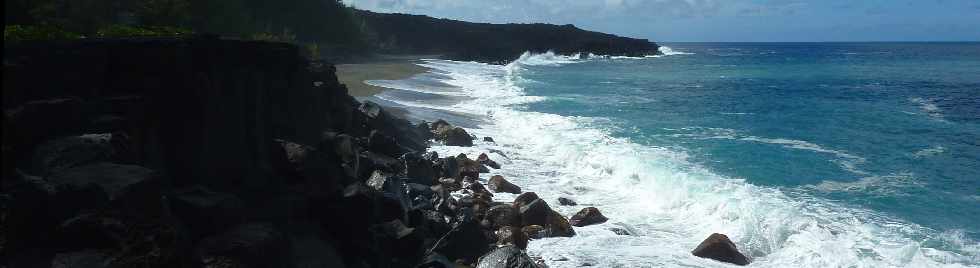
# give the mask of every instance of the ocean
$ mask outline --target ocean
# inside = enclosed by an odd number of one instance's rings
[[[711,233],[726,233],[757,267],[980,267],[980,43],[671,43],[660,49],[664,54],[643,57],[537,54],[526,53],[508,66],[431,59],[418,64],[432,70],[405,80],[374,80],[367,83],[392,88],[366,100],[409,109],[412,120],[446,119],[479,136],[474,147],[432,146],[441,155],[489,153],[504,168],[491,171],[546,199],[553,208],[568,217],[587,205],[596,207],[611,220],[602,224],[578,228],[576,237],[532,240],[527,251],[553,267],[727,267],[724,263],[693,257],[689,252]],[[558,206],[557,197],[567,197],[579,202],[579,206]],[[498,192],[493,199],[509,203],[516,195]],[[483,142],[483,136],[491,136],[496,142]]]

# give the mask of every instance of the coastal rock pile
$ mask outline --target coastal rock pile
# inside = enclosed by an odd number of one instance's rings
[[[376,104],[356,102],[337,81],[332,65],[304,60],[294,45],[226,40],[202,37],[188,39],[108,40],[24,43],[5,47],[3,107],[3,173],[0,196],[2,267],[455,267],[459,264],[480,267],[537,267],[524,252],[530,239],[574,236],[573,224],[532,192],[525,192],[499,175],[483,183],[479,175],[502,167],[485,154],[471,160],[466,154],[444,157],[426,150],[430,138],[454,146],[471,146],[474,138],[463,129],[442,121],[416,125],[392,115]],[[574,219],[574,224],[593,224],[604,218],[596,211]],[[494,192],[520,194],[512,203],[494,202]]]

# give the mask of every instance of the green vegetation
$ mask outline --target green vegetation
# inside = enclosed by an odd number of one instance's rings
[[[5,41],[113,37],[140,37],[179,36],[191,33],[211,33],[233,38],[297,43],[310,50],[311,55],[338,53],[362,53],[367,51],[363,22],[355,17],[353,9],[336,0],[98,0],[6,0],[5,5]]]

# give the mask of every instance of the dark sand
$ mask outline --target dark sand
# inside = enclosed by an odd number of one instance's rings
[[[344,64],[337,65],[337,76],[340,82],[347,85],[350,95],[357,97],[363,97],[375,95],[386,88],[365,84],[364,81],[369,80],[399,80],[408,78],[414,75],[426,72],[428,69],[424,67],[416,65],[421,58],[435,58],[439,56],[427,55],[383,55],[362,63]]]

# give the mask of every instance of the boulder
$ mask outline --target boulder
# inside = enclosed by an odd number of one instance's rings
[[[514,206],[519,208],[522,220],[522,226],[535,225],[539,225],[544,227],[547,236],[553,236],[570,237],[576,235],[566,218],[557,212],[552,210],[544,200],[539,198],[535,195],[529,195],[521,194],[515,201]],[[537,199],[526,201],[534,196]]]
[[[521,216],[517,208],[507,205],[498,205],[488,208],[481,223],[481,225],[485,228],[492,230],[496,230],[503,227],[510,226],[521,227]]]
[[[430,126],[434,135],[434,140],[441,141],[448,146],[461,146],[468,147],[473,145],[473,137],[463,128],[453,126],[441,120],[439,120]]]
[[[505,179],[500,175],[493,175],[488,182],[488,188],[494,192],[503,192],[517,194],[521,194],[521,188],[518,186],[511,183]]]
[[[578,203],[571,199],[564,197],[559,197],[558,200],[559,204],[563,206],[574,206],[578,205]]]
[[[482,139],[486,142],[491,142],[491,143],[495,142],[493,138],[488,136],[487,136]]]
[[[441,244],[437,245],[435,251],[445,256],[451,260],[461,260],[465,263],[474,263],[481,256],[489,251],[489,242],[480,227],[479,223],[473,220],[464,220],[449,232],[445,236]]]
[[[395,139],[389,136],[383,134],[377,130],[372,130],[368,137],[368,149],[374,152],[380,153],[392,157],[398,157],[406,151],[399,145]]]
[[[162,211],[162,182],[155,171],[139,166],[108,163],[97,163],[68,169],[49,176],[48,181],[58,189],[57,202],[69,207],[77,207],[78,204],[66,204],[70,202],[91,202],[105,198],[114,207],[120,209],[129,216],[158,216]],[[88,201],[84,200],[92,198]]]
[[[500,247],[485,255],[480,258],[476,268],[537,268],[533,260],[522,250],[514,246],[503,246],[505,247]]]
[[[54,243],[60,250],[65,251],[79,250],[95,248],[96,249],[113,249],[122,246],[128,227],[123,224],[120,220],[91,213],[85,213],[69,219],[60,224],[56,229]]]
[[[197,253],[201,258],[205,267],[288,267],[288,263],[282,262],[291,256],[290,242],[287,236],[269,225],[256,223],[242,224],[223,233],[203,239],[197,246]]]
[[[606,222],[608,220],[597,208],[593,207],[586,207],[581,210],[570,218],[569,221],[573,226],[580,227]]]
[[[490,172],[483,165],[476,161],[468,158],[465,154],[461,154],[457,156],[456,155],[455,159],[459,168],[458,178],[462,179],[467,177],[475,179],[479,177],[479,173],[483,173]]]
[[[212,191],[202,186],[195,186],[176,191],[170,198],[172,211],[182,221],[189,231],[193,242],[205,235],[219,232],[235,226],[243,221],[245,214],[245,208],[244,201],[232,194]]]
[[[408,153],[400,157],[404,164],[406,176],[410,182],[426,185],[433,185],[437,183],[437,174],[432,162],[424,158],[420,155],[416,153]]]
[[[478,156],[477,160],[479,163],[484,165],[495,169],[499,169],[501,166],[497,163],[489,158],[485,153],[482,153]]]
[[[713,233],[696,247],[691,253],[695,256],[703,258],[707,258],[738,265],[746,265],[750,263],[751,260],[738,251],[735,245],[725,234]]]
[[[107,162],[113,160],[119,150],[113,145],[113,134],[104,133],[106,134],[89,134],[59,138],[45,142],[37,147],[32,158],[32,169],[35,174],[46,175],[81,165],[99,162]],[[120,140],[119,136],[114,139]]]

